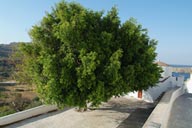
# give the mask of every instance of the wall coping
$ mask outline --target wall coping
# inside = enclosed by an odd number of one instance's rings
[[[26,110],[12,114],[6,116],[0,117],[0,127],[6,125],[13,123],[29,118],[39,115],[50,112],[50,111],[54,111],[58,109],[57,108],[55,105],[43,105],[30,109]]]
[[[180,87],[176,87],[166,92],[160,101],[152,112],[143,126],[143,128],[167,128],[168,120],[170,116],[171,109],[173,105],[173,102],[180,96],[185,93],[186,87],[187,86],[183,85]]]

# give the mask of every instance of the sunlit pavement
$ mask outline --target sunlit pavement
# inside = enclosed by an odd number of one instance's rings
[[[187,93],[185,94],[184,94],[176,99],[174,103],[171,111],[170,118],[168,122],[168,128],[192,128],[192,94],[188,93]]]

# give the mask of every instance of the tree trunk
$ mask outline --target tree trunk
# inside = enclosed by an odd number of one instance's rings
[[[142,90],[139,90],[138,93],[138,98],[142,99]]]

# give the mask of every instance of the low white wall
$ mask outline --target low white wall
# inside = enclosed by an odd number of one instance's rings
[[[184,78],[185,77],[181,76],[176,79],[176,77],[170,77],[166,80],[163,82],[158,83],[157,86],[147,89],[149,90],[143,91],[143,100],[150,102],[154,102],[163,92],[167,92],[166,91],[171,89],[172,88],[176,87],[180,87],[184,85]]]
[[[148,102],[154,102],[162,93],[167,91],[168,90],[177,86],[177,87],[181,87],[184,83],[184,77],[182,76],[175,78],[177,77],[172,77],[172,67],[162,66],[163,71],[165,71],[161,73],[162,77],[159,81],[160,81],[157,85],[157,86],[150,88],[142,93],[143,94],[142,99]],[[128,94],[124,96],[126,97],[133,97],[138,98],[138,92],[135,91],[135,92],[128,93]],[[189,90],[190,90],[191,94],[192,92],[192,86],[191,86]],[[191,78],[191,82],[190,84],[192,85],[192,80]]]
[[[131,97],[138,98],[138,92],[136,91],[132,92],[129,93],[124,95],[124,97],[128,97],[127,98]]]
[[[161,74],[162,77],[165,77],[172,76],[172,67],[164,66],[162,66],[163,72]]]
[[[2,117],[0,117],[0,126],[6,125],[19,121],[35,116],[45,113],[52,111],[57,110],[57,107],[53,105],[51,106],[44,105],[37,107],[23,111],[12,114]]]
[[[162,93],[167,91],[168,89],[173,87],[172,82],[172,80],[170,76],[168,79],[161,83],[161,82],[157,84],[157,86],[147,89],[149,90],[143,91],[143,100],[150,102],[154,102]]]
[[[180,86],[179,87],[183,85],[184,83],[184,76],[180,76],[178,77],[172,77],[172,84],[176,86]]]
[[[192,77],[189,78],[191,79],[189,79],[185,82],[188,93],[192,93]],[[192,74],[189,75],[192,76]]]
[[[171,97],[170,102],[167,106],[167,113],[166,111],[167,115],[167,116],[164,117],[166,118],[163,117],[164,120],[163,121],[164,128],[167,128],[168,120],[170,116],[171,110],[171,109],[173,106],[174,101],[180,96],[184,94],[186,91],[186,86],[184,85],[180,87],[180,88],[173,92]]]
[[[170,88],[178,87],[182,87],[180,86],[184,85],[184,78],[185,77],[181,76],[176,79],[176,77],[171,77],[171,76],[169,77],[160,79],[160,82],[155,86],[145,91],[143,89],[143,93],[142,100],[149,102],[154,102],[163,92],[167,92],[165,91],[172,89]],[[136,91],[134,92],[128,93],[128,94],[123,97],[131,97],[138,98],[138,92]],[[192,78],[190,83],[189,81],[189,83],[191,88],[190,88],[191,90],[191,94],[192,92]]]
[[[183,94],[184,94],[186,90],[186,86],[184,84],[183,86],[177,89],[173,89],[165,93],[165,94],[162,98],[161,100],[150,115],[149,117],[143,126],[143,128],[147,128],[151,127],[156,128],[167,128],[167,125],[173,103],[176,99],[177,98]]]

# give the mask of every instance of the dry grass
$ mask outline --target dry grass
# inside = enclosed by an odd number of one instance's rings
[[[30,100],[34,99],[37,95],[36,95],[34,87],[27,85],[23,85],[18,84],[14,85],[10,85],[12,86],[6,85],[1,85],[0,88],[1,88],[5,91],[1,91],[1,93],[3,93],[8,96],[5,98],[4,99],[5,102],[12,102],[10,101],[14,100],[15,96],[15,94],[19,94],[23,97],[21,98],[26,98]]]
[[[38,106],[42,104],[39,100],[35,92],[35,91],[34,87],[28,85],[24,85],[11,83],[0,83],[0,117],[3,116],[27,109],[29,109]]]

